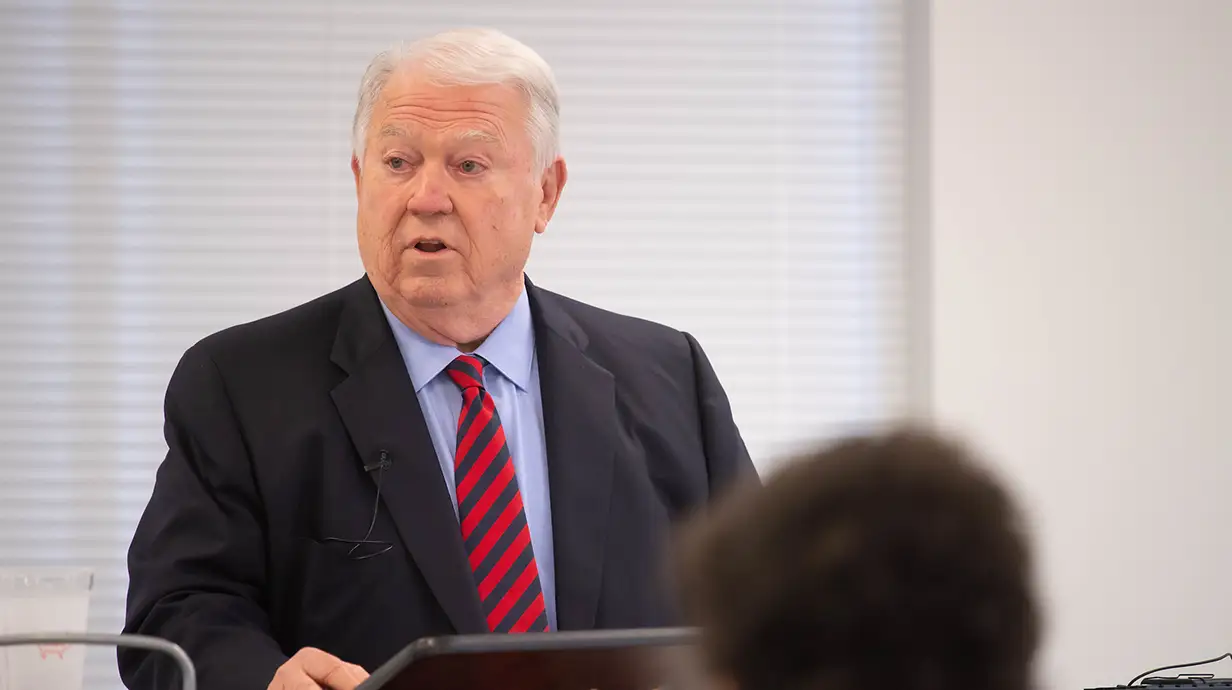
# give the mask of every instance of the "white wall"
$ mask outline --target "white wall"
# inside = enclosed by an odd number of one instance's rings
[[[1037,527],[1042,585],[1049,605],[1050,637],[1041,669],[1042,686],[1069,690],[1123,682],[1152,666],[1203,658],[1232,649],[1232,337],[1232,1],[1054,0],[1033,3],[940,0],[933,5],[932,210],[933,407],[939,418],[984,446],[1019,488]],[[1213,668],[1228,677],[1232,664]]]

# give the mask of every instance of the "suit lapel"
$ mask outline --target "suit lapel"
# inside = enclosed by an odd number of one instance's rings
[[[555,302],[555,297],[527,283],[535,324],[553,525],[558,629],[589,630],[595,625],[603,566],[612,482],[616,425],[615,386],[612,374],[585,355],[586,334]]]
[[[458,633],[488,632],[448,491],[413,385],[376,295],[366,277],[354,284],[341,319],[331,358],[350,375],[330,393],[362,462],[371,464],[385,451],[390,463],[381,480],[382,508],[389,511],[401,539]]]

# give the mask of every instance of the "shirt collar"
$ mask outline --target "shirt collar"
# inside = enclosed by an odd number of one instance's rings
[[[485,360],[503,376],[524,392],[529,387],[535,348],[533,322],[527,292],[524,288],[512,310],[474,353]],[[437,344],[426,339],[401,322],[382,302],[381,306],[389,323],[415,389],[417,393],[444,370],[461,352],[454,347]]]

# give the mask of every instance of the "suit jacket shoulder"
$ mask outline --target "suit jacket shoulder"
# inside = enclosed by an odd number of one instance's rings
[[[652,321],[607,310],[540,288],[535,288],[535,295],[546,310],[555,309],[568,315],[577,326],[586,341],[581,344],[590,356],[601,364],[620,363],[632,360],[639,366],[655,363],[666,368],[690,370],[692,365],[692,355],[689,336],[680,330]]]
[[[676,505],[692,506],[704,501],[707,490],[695,494],[699,486],[715,491],[755,474],[745,446],[735,424],[727,395],[701,346],[690,334],[661,324],[608,311],[532,286],[532,305],[542,326],[567,340],[583,352],[585,357],[611,375],[618,424],[633,443],[645,451],[648,473],[660,479],[660,488],[670,495],[678,489]]]
[[[221,368],[229,370],[235,367],[248,371],[275,368],[296,368],[290,358],[306,357],[318,361],[327,361],[338,328],[340,317],[348,300],[355,298],[364,285],[364,279],[284,311],[249,322],[229,327],[205,337],[188,350],[197,357],[208,356]]]

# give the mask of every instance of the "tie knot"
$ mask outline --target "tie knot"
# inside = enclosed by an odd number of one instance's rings
[[[483,371],[486,363],[482,358],[475,355],[460,355],[449,364],[446,371],[452,381],[463,390],[475,388],[483,389]]]

